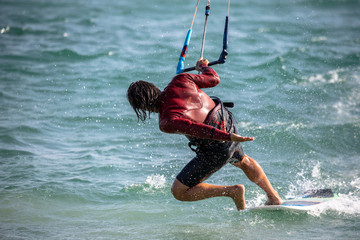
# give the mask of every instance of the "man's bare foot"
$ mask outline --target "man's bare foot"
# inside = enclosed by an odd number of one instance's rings
[[[233,190],[230,195],[234,202],[236,206],[238,211],[246,209],[245,208],[245,188],[244,186],[239,184],[240,185],[236,185],[232,186]]]
[[[275,195],[276,196],[270,197],[268,197],[268,199],[265,203],[265,205],[281,205],[282,203],[282,201],[277,192]]]

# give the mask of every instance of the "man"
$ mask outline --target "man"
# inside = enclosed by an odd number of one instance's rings
[[[176,75],[162,92],[152,83],[141,81],[134,82],[129,87],[127,94],[129,102],[140,120],[145,121],[150,112],[159,113],[159,125],[161,132],[183,134],[190,140],[189,145],[192,150],[196,152],[196,157],[189,162],[176,177],[171,189],[173,196],[180,201],[195,201],[213,197],[224,196],[232,198],[238,210],[245,209],[245,189],[243,185],[223,186],[207,184],[202,182],[228,162],[243,170],[247,177],[266,192],[268,199],[266,204],[271,205],[281,204],[281,200],[278,194],[273,188],[259,164],[253,159],[244,153],[240,142],[255,140],[251,137],[243,137],[237,134],[237,130],[232,115],[223,102],[216,98],[211,98],[199,88],[215,87],[220,81],[216,72],[208,66],[209,62],[205,59],[199,59],[196,65],[196,69],[203,74],[195,74],[183,73]]]

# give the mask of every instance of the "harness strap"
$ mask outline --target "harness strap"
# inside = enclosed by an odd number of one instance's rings
[[[225,119],[225,113],[226,107],[230,108],[234,106],[234,103],[230,102],[222,102],[219,98],[212,96],[211,95],[211,99],[216,103],[216,105],[209,113],[204,123],[214,127],[212,128],[210,135],[210,140],[193,138],[189,138],[190,142],[188,144],[191,150],[197,153],[199,152],[199,147],[201,146],[205,146],[209,145],[215,141],[213,140],[212,140],[215,129],[220,129],[225,132],[226,132],[226,127],[227,123],[224,121],[230,119]],[[227,111],[228,117],[231,118],[231,112]],[[220,110],[220,118],[218,122],[218,116]]]

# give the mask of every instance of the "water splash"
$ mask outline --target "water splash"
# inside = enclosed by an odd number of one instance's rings
[[[123,188],[123,191],[128,193],[147,194],[151,193],[152,194],[157,194],[162,192],[163,193],[166,187],[167,183],[166,179],[164,175],[156,174],[154,175],[147,176],[147,177],[144,183],[135,183],[130,185]]]
[[[320,169],[321,171],[320,167],[321,163],[319,161],[314,167],[312,170],[312,177],[318,179],[322,178],[321,177],[321,173]]]
[[[164,175],[156,174],[154,175],[148,176],[145,182],[148,186],[148,189],[161,189],[165,187],[166,183],[166,179]]]
[[[360,198],[353,193],[348,193],[350,194],[339,194],[338,198],[322,204],[317,206],[317,207],[308,212],[311,215],[315,216],[319,216],[323,214],[334,213],[337,215],[341,215],[355,217],[359,217],[360,215]]]
[[[326,176],[321,167],[321,162],[318,162],[308,168],[304,168],[296,174],[295,182],[290,184],[285,198],[295,198],[300,197],[306,190],[313,189],[330,188],[339,196],[335,199],[317,206],[312,210],[307,213],[314,216],[319,216],[323,214],[333,214],[354,217],[360,216],[360,178],[357,176],[350,176],[350,182],[340,181],[332,176]],[[341,194],[339,189],[341,189]]]

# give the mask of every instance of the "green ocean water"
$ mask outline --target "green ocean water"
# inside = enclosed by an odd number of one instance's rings
[[[174,75],[186,33],[190,26],[196,4],[196,0],[170,1],[157,0],[109,1],[0,0],[0,239],[232,239],[358,239],[360,235],[360,39],[360,1],[348,0],[231,1],[228,58],[226,64],[214,66],[222,81],[216,88],[206,89],[207,93],[235,103],[233,111],[241,135],[255,137],[255,142],[243,143],[245,152],[260,163],[272,183],[283,198],[298,196],[307,189],[330,188],[339,195],[338,199],[309,213],[236,211],[231,199],[217,198],[196,202],[179,202],[172,197],[170,189],[175,176],[194,155],[187,147],[187,139],[183,136],[160,133],[156,114],[145,124],[138,122],[125,97],[127,88],[132,81],[144,79],[164,88]],[[227,1],[213,0],[211,5],[204,56],[210,60],[217,59],[221,51],[224,22],[227,9]],[[246,203],[248,207],[261,206],[266,200],[265,194],[240,171],[232,166],[226,166],[206,181],[215,184],[243,184],[246,188]],[[186,66],[191,66],[199,59],[204,19],[204,8],[207,1],[201,0],[186,61]]]

